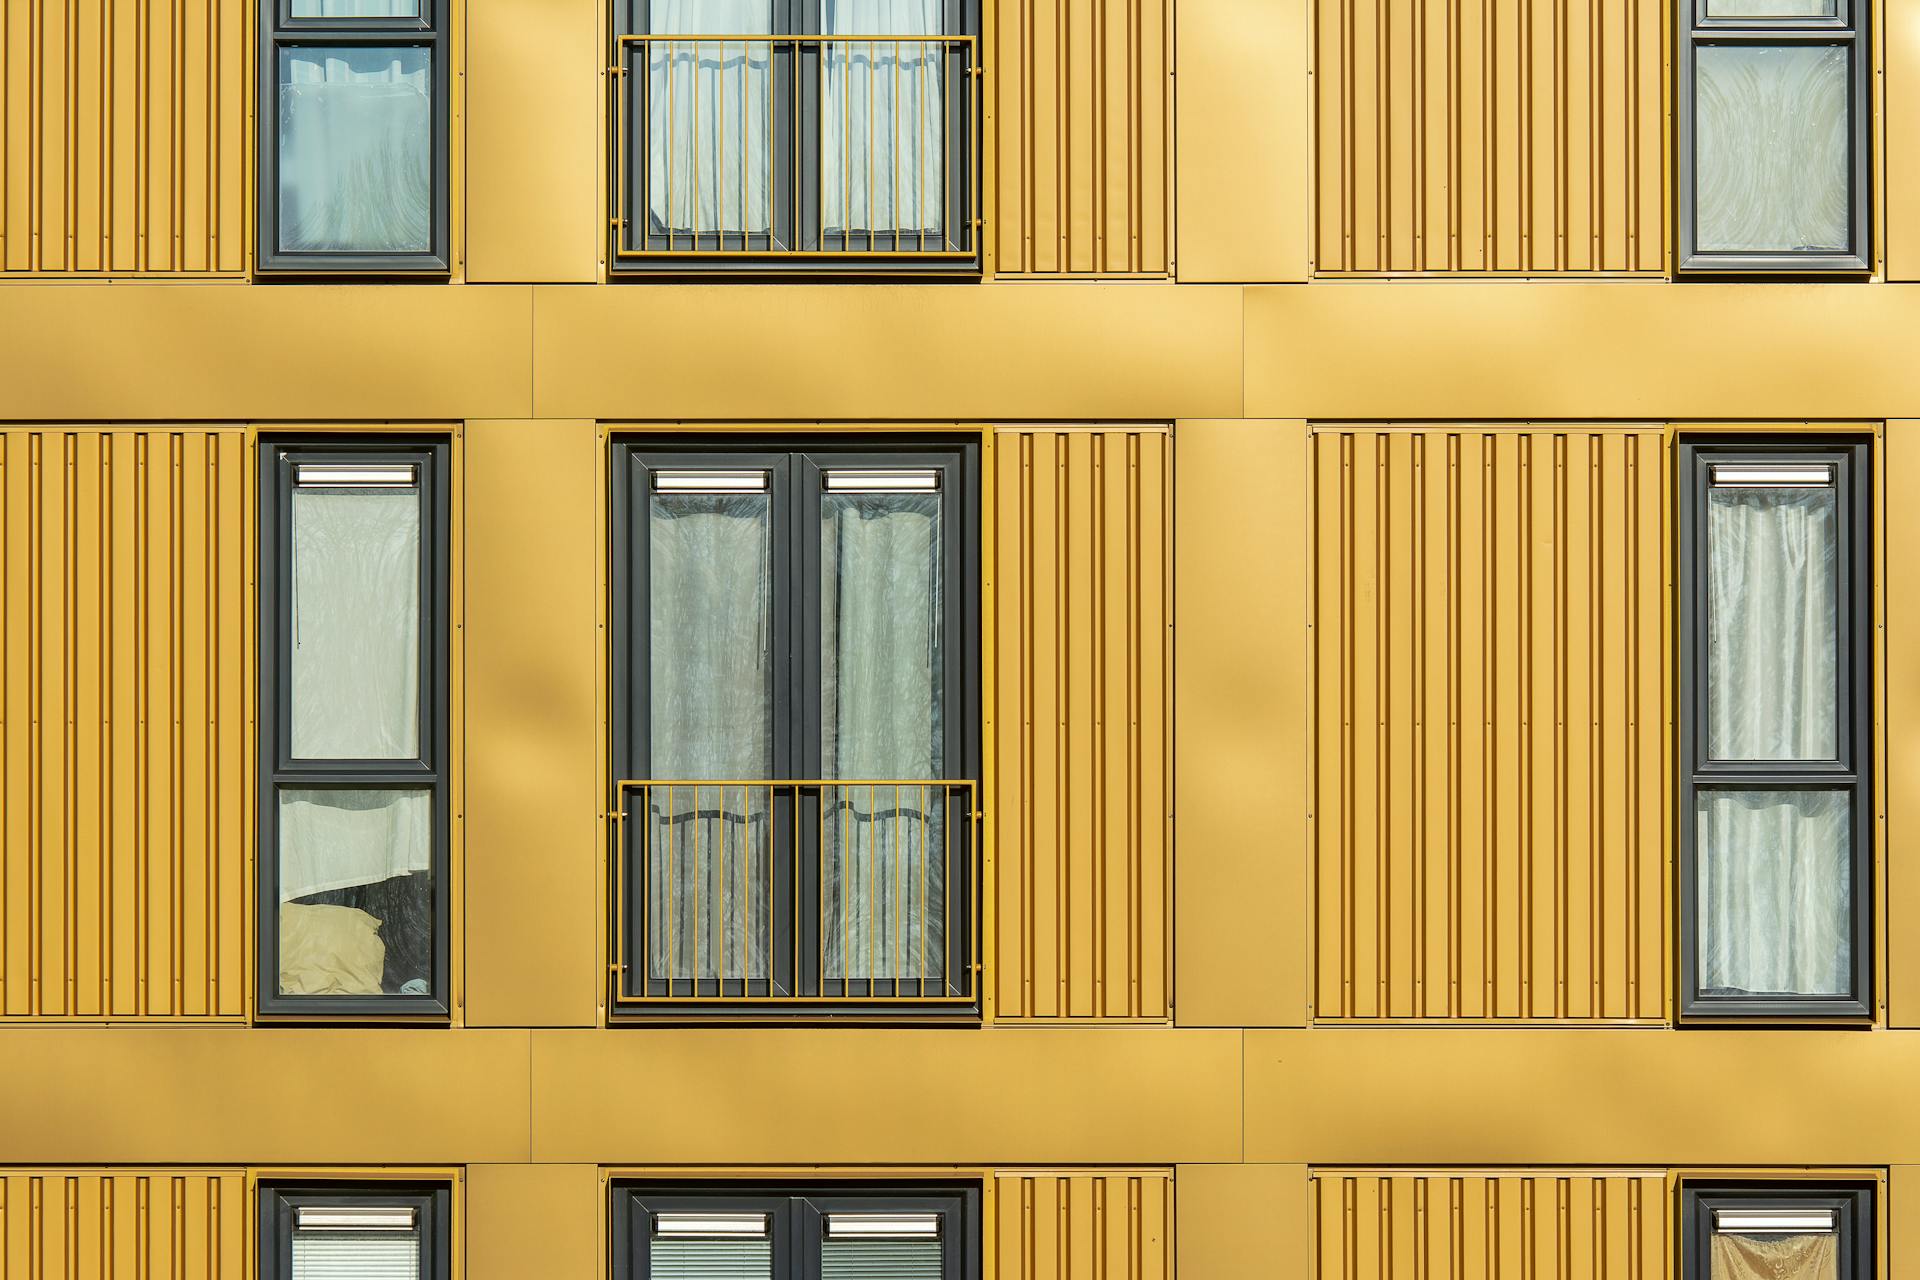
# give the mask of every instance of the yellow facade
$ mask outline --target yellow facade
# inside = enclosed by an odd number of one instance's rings
[[[616,1178],[962,1179],[980,1187],[982,1275],[998,1280],[1681,1279],[1679,1189],[1688,1179],[1823,1177],[1875,1187],[1878,1277],[1897,1280],[1920,1252],[1920,898],[1903,843],[1920,805],[1920,503],[1920,193],[1903,155],[1920,130],[1920,1],[1873,4],[1873,279],[1676,280],[1672,0],[982,0],[978,279],[610,278],[611,0],[483,0],[450,13],[451,269],[443,280],[268,279],[256,273],[259,6],[240,0],[9,0],[0,69],[0,1279],[256,1276],[258,1186],[287,1176],[433,1178],[454,1187],[455,1280],[611,1280],[609,1192]],[[617,1025],[610,1015],[615,451],[626,440],[742,435],[964,439],[980,447],[980,1012],[958,1027],[766,1017],[750,1025]],[[1872,1026],[1768,1029],[1680,1025],[1675,507],[1679,441],[1715,432],[1871,440]],[[263,441],[403,434],[450,442],[450,1015],[424,1026],[271,1019],[258,1006],[260,479]]]

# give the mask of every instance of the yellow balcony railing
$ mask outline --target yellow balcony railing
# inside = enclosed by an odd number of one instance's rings
[[[618,784],[614,844],[613,980],[616,1006],[687,1006],[713,1004],[968,1006],[976,999],[980,825],[977,786],[970,780],[831,780],[626,781]]]
[[[854,259],[882,265],[965,268],[979,259],[978,49],[972,35],[623,35],[615,68],[614,244],[616,259],[629,266],[666,265],[748,266],[797,259]]]

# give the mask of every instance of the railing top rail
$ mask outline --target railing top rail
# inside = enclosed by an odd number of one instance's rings
[[[977,38],[972,35],[930,33],[881,35],[805,33],[762,33],[746,34],[650,34],[623,34],[617,38],[620,44],[655,43],[735,42],[854,43],[941,43],[972,46]]]
[[[725,779],[621,779],[616,784],[618,788],[669,786],[680,787],[698,786],[805,787],[882,786],[975,787],[977,780],[952,778],[914,778],[896,779],[855,777],[851,778],[797,779],[730,778]]]

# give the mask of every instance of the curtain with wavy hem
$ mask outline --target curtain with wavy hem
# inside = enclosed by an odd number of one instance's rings
[[[283,48],[280,55],[279,246],[283,251],[427,252],[433,246],[433,121],[430,50],[423,47],[300,47]]]
[[[1711,1262],[1709,1280],[1838,1280],[1838,1239],[1832,1235],[1796,1236],[1773,1238],[1717,1234],[1711,1238]]]
[[[946,199],[945,45],[909,37],[943,34],[943,0],[823,0],[823,31],[832,36],[899,36],[900,40],[828,43],[822,55],[820,171],[822,228],[829,234],[869,232],[915,236],[937,237],[944,232]]]
[[[648,120],[648,215],[653,233],[764,235],[772,226],[772,43],[764,41],[697,39],[692,37],[763,34],[774,30],[769,0],[650,0],[648,25],[650,35],[688,37],[649,45],[646,69]]]

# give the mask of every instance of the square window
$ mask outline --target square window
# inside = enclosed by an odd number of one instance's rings
[[[1690,1180],[1682,1184],[1683,1280],[1874,1280],[1874,1184],[1867,1182],[1731,1182]]]
[[[259,1277],[268,1280],[449,1280],[451,1268],[450,1225],[451,1189],[446,1183],[289,1181],[262,1184],[259,1191]]]

